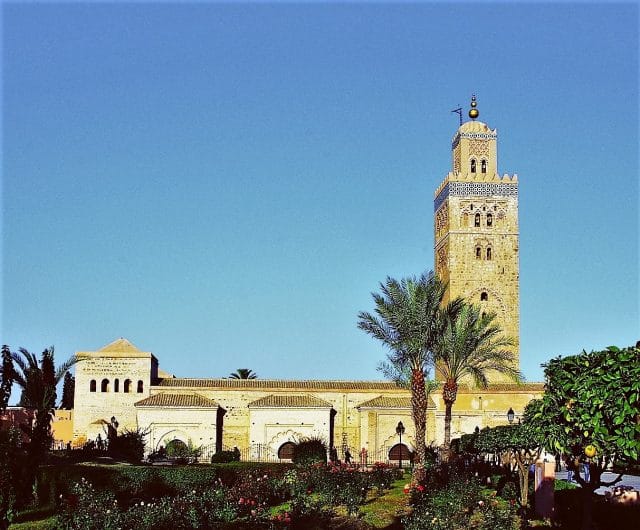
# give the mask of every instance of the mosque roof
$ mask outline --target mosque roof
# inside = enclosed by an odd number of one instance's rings
[[[97,350],[98,351],[91,351],[77,352],[77,356],[81,359],[94,357],[98,356],[103,357],[126,358],[149,358],[154,357],[152,353],[142,351],[126,339],[121,337]]]
[[[388,408],[397,409],[411,409],[412,407],[410,397],[392,397],[380,396],[362,403],[355,408],[367,408],[384,409]],[[435,408],[436,406],[433,400],[429,396],[428,408]]]
[[[297,380],[241,379],[228,379],[224,378],[214,379],[175,378],[161,379],[156,386],[165,387],[182,388],[232,389],[236,388],[251,389],[301,389],[306,390],[310,389],[321,390],[398,390],[399,388],[395,383],[382,381],[336,381],[314,380]]]
[[[248,406],[254,408],[331,408],[332,404],[326,401],[310,395],[270,395],[249,403]]]
[[[121,353],[128,352],[142,352],[136,346],[126,339],[121,337],[99,349],[98,351],[103,352],[116,352]]]
[[[161,393],[150,396],[133,404],[137,407],[169,407],[192,408],[218,408],[219,406],[216,402],[196,394],[182,394]]]

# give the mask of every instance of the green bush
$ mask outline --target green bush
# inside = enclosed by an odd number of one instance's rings
[[[227,463],[241,460],[240,459],[240,453],[237,449],[233,451],[221,451],[214,454],[211,458],[211,463]]]
[[[147,433],[139,429],[134,430],[127,430],[110,440],[108,451],[109,455],[115,458],[124,460],[133,463],[140,463],[144,455],[145,444],[144,439]]]
[[[301,465],[308,465],[320,462],[325,464],[327,461],[327,445],[321,438],[310,437],[302,440],[294,447],[292,460],[294,464]]]

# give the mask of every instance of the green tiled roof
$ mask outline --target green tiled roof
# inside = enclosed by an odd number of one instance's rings
[[[248,407],[281,408],[331,408],[332,404],[328,402],[310,395],[270,395],[249,403]]]
[[[159,393],[142,400],[135,403],[135,407],[171,407],[194,408],[218,408],[219,405],[215,402],[211,400],[195,394],[181,394]]]

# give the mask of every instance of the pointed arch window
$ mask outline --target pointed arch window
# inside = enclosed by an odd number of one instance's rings
[[[487,227],[491,227],[493,223],[493,215],[490,213],[487,214],[486,223]]]
[[[97,388],[97,385],[96,380],[91,380],[90,383],[90,392],[96,392]]]
[[[483,159],[481,162],[481,173],[485,174],[486,172],[487,174],[487,161]]]
[[[119,383],[120,383],[118,378],[117,377],[114,381],[114,392],[119,392]]]
[[[132,383],[130,379],[126,379],[124,382],[124,393],[130,393],[131,391],[131,383]]]
[[[107,379],[103,379],[101,383],[101,392],[109,392],[109,380]]]
[[[486,291],[482,291],[484,292],[481,292],[480,299],[481,303],[483,301],[488,301],[488,293]]]
[[[491,247],[488,247],[486,250],[486,258],[487,260],[491,260],[492,258],[492,251]]]
[[[477,248],[476,246],[476,251],[475,255],[477,260],[481,259],[481,248],[479,245]]]
[[[480,223],[481,219],[480,217],[480,213],[476,213],[475,215],[474,226],[476,227],[480,227]]]
[[[143,381],[141,380],[140,379],[137,383],[137,393],[143,393]]]
[[[470,164],[470,172],[472,173],[476,173],[476,161],[475,159],[471,159]]]

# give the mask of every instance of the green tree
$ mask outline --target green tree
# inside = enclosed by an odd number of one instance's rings
[[[615,459],[626,464],[638,463],[640,456],[640,349],[636,347],[623,348],[610,347],[606,350],[553,359],[545,365],[546,390],[541,403],[534,416],[537,420],[557,427],[544,432],[544,444],[547,449],[560,452],[566,455],[568,468],[573,470],[583,492],[583,528],[590,528],[592,523],[591,509],[595,490],[601,486],[613,485],[621,480],[622,474],[609,482],[602,481],[602,473]],[[577,473],[580,459],[590,465],[590,481],[586,481]]]
[[[13,380],[13,364],[10,350],[7,345],[3,345],[1,356],[2,356],[0,388],[0,413],[3,413],[6,409],[11,392]]]
[[[64,375],[62,395],[60,406],[61,409],[65,409],[70,410],[74,408],[75,379],[68,370]]]
[[[389,277],[380,286],[381,293],[372,293],[375,305],[375,315],[365,312],[359,313],[358,327],[384,344],[389,350],[387,368],[398,374],[409,374],[413,420],[415,427],[416,450],[414,472],[416,481],[422,481],[425,475],[426,447],[426,413],[428,402],[425,375],[433,359],[432,352],[436,339],[438,316],[447,286],[432,273],[406,278],[399,281]],[[450,310],[462,302],[456,300]]]
[[[234,379],[257,379],[257,374],[250,369],[244,368],[239,368],[234,372],[229,375],[229,378]]]
[[[30,439],[27,449],[33,465],[37,466],[42,460],[52,441],[50,424],[57,397],[56,386],[65,374],[77,361],[74,356],[68,360],[56,369],[54,361],[54,347],[44,349],[39,362],[36,355],[23,348],[19,348],[19,353],[12,352],[11,356],[14,364],[13,381],[22,389],[25,406],[35,410],[35,424],[27,429]]]
[[[435,346],[435,371],[444,382],[442,395],[445,406],[445,446],[450,449],[452,408],[456,400],[459,384],[467,376],[479,387],[487,389],[489,381],[488,377],[491,372],[505,373],[517,381],[521,378],[519,371],[514,366],[514,355],[508,348],[513,345],[513,340],[502,335],[502,331],[496,323],[494,313],[481,313],[479,309],[473,305],[464,303],[458,312],[445,311],[441,313],[440,327]]]

